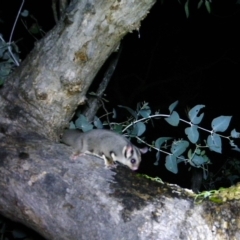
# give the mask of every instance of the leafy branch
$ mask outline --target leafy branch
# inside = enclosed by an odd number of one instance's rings
[[[131,117],[127,120],[121,123],[111,122],[111,129],[126,135],[131,138],[134,137],[140,142],[157,151],[155,165],[158,165],[160,160],[160,153],[167,155],[165,158],[165,167],[174,174],[178,173],[178,164],[181,162],[189,163],[193,167],[202,168],[204,177],[206,180],[208,171],[207,165],[211,163],[207,155],[206,149],[219,153],[222,153],[222,138],[228,139],[233,150],[240,151],[240,148],[234,143],[233,138],[240,138],[240,134],[235,129],[231,131],[231,136],[226,136],[219,134],[226,131],[232,118],[231,116],[220,116],[212,120],[211,125],[212,129],[210,130],[199,126],[204,116],[202,109],[206,106],[202,105],[197,105],[188,111],[188,117],[190,121],[180,118],[179,114],[174,110],[178,104],[178,100],[169,106],[169,114],[162,114],[158,112],[151,115],[151,110],[147,102],[137,105],[136,111],[126,106],[118,106],[121,108],[125,109],[130,113]],[[175,127],[179,125],[180,121],[189,125],[184,131],[188,139],[187,141],[182,139],[178,140],[171,137],[162,137],[158,138],[150,144],[140,137],[146,132],[146,124],[152,119],[159,119],[164,118],[167,123]],[[75,123],[71,122],[71,128],[78,128],[84,131],[88,131],[94,128],[103,128],[105,124],[101,119],[95,116],[94,120],[92,122],[88,122],[84,116],[80,114]],[[200,138],[199,130],[209,133],[208,137],[202,141]],[[116,118],[116,110],[113,110],[113,118]],[[195,145],[195,148],[190,148],[190,143]],[[204,145],[199,144],[204,141]]]

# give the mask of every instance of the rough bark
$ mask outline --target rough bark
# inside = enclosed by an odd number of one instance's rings
[[[68,7],[66,15],[59,21],[57,26],[41,41],[37,43],[35,48],[0,91],[0,164],[0,213],[7,217],[20,222],[32,228],[48,239],[82,239],[155,239],[239,239],[239,202],[232,202],[216,206],[210,203],[205,203],[197,206],[193,204],[193,198],[185,191],[175,186],[161,185],[151,181],[137,177],[135,173],[125,168],[119,167],[113,170],[105,169],[103,161],[95,157],[83,156],[74,161],[70,159],[72,149],[62,144],[51,141],[58,139],[58,134],[66,126],[78,104],[83,103],[85,95],[92,80],[105,60],[117,46],[121,38],[129,31],[138,27],[141,20],[153,4],[155,0],[141,1],[132,1],[82,0],[74,2]]]
[[[139,177],[132,171],[122,167],[112,170],[104,168],[103,160],[95,157],[84,156],[73,161],[68,157],[72,155],[71,148],[64,145],[53,143],[39,136],[26,135],[16,138],[9,138],[1,137],[1,163],[0,172],[1,176],[0,187],[1,196],[0,200],[1,214],[14,220],[21,222],[37,231],[47,239],[68,240],[90,239],[94,240],[105,239],[111,240],[122,239],[153,239],[167,240],[172,239],[239,239],[240,235],[239,226],[239,200],[217,206],[211,203],[206,203],[199,205],[194,204],[192,194],[174,185],[170,186],[164,185]],[[19,147],[11,147],[15,145]]]
[[[104,62],[117,47],[125,34],[140,27],[140,22],[147,14],[155,0],[142,1],[130,1],[126,0],[118,1],[96,0],[74,0],[66,10],[66,13],[58,23],[54,29],[48,33],[46,37],[37,43],[34,49],[14,73],[1,90],[1,96],[0,100],[1,104],[0,112],[6,112],[1,116],[0,121],[2,128],[10,134],[21,131],[26,131],[26,125],[31,129],[46,137],[56,140],[63,127],[67,125],[78,105],[84,103],[85,99],[85,95],[92,81]],[[9,119],[15,123],[9,127]]]

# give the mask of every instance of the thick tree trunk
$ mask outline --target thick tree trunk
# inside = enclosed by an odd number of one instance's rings
[[[1,126],[6,132],[10,134],[21,131],[26,131],[26,126],[33,131],[52,139],[56,140],[64,126],[66,126],[71,118],[77,106],[84,103],[85,99],[85,95],[92,81],[102,65],[111,53],[116,50],[121,40],[125,34],[140,27],[140,22],[147,14],[155,0],[142,1],[130,1],[126,0],[118,1],[96,0],[89,1],[85,0],[78,1],[74,0],[66,10],[66,14],[62,18],[53,30],[48,33],[46,37],[37,43],[34,49],[14,73],[1,90],[1,96],[0,100],[1,104],[0,112],[4,112],[0,119]],[[9,119],[15,123],[9,128]]]
[[[206,203],[199,205],[194,205],[191,192],[185,191],[176,186],[168,186],[138,177],[135,173],[128,169],[119,166],[116,170],[105,169],[103,160],[96,157],[83,156],[75,160],[70,160],[71,148],[61,144],[52,143],[39,136],[26,135],[11,139],[1,136],[1,163],[0,172],[1,176],[0,189],[1,196],[0,200],[1,212],[4,216],[23,223],[39,232],[47,239],[66,240],[89,239],[93,240],[106,239],[110,240],[123,239],[153,239],[167,240],[172,239],[239,239],[239,202],[226,203],[218,206],[210,203]]]
[[[59,133],[67,124],[78,105],[84,102],[86,92],[94,77],[105,60],[117,46],[122,37],[129,31],[138,28],[140,21],[146,14],[155,1],[132,1],[82,0],[73,2],[68,8],[65,15],[58,24],[43,40],[39,42],[29,56],[6,83],[0,93],[0,158],[1,162],[0,171],[1,176],[0,185],[0,213],[7,217],[20,222],[34,229],[48,239],[92,239],[167,239],[237,239],[240,233],[239,228],[239,211],[232,211],[238,209],[239,202],[234,202],[215,207],[209,203],[195,206],[192,197],[176,186],[168,187],[137,177],[135,173],[125,168],[120,167],[113,170],[105,169],[103,161],[95,157],[83,156],[74,161],[70,159],[72,148],[52,141],[58,139]]]

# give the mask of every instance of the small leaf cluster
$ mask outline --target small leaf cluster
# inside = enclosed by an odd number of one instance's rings
[[[180,118],[179,114],[174,110],[178,102],[175,102],[169,106],[170,116],[164,119],[172,126],[178,126],[180,121],[181,121],[189,125],[189,127],[185,128],[185,133],[189,141],[182,140],[180,141],[174,141],[171,148],[171,155],[167,156],[165,165],[168,170],[174,173],[178,172],[177,164],[182,161],[189,163],[193,167],[201,167],[203,170],[205,180],[207,176],[207,170],[204,166],[210,163],[210,161],[206,154],[206,151],[202,148],[206,148],[210,150],[218,153],[222,153],[222,142],[221,138],[225,138],[229,140],[230,145],[235,148],[234,151],[239,149],[234,143],[233,138],[239,138],[239,133],[235,129],[231,131],[231,136],[223,136],[218,133],[226,131],[229,125],[232,116],[220,116],[212,120],[211,126],[212,130],[205,129],[199,126],[204,116],[204,113],[200,111],[206,106],[202,105],[197,105],[188,112],[188,116],[190,120],[190,122]],[[210,133],[205,141],[204,139],[205,145],[203,146],[196,143],[201,142],[200,137],[199,130],[204,131]],[[189,143],[195,144],[195,149],[189,148],[187,155],[187,159],[181,156],[189,146]],[[155,147],[160,148],[159,143],[159,139],[155,143]],[[158,152],[157,157],[158,162],[160,157]],[[175,148],[172,147],[175,146]]]
[[[17,46],[13,41],[12,43],[12,38],[20,13],[24,3],[24,0],[22,0],[19,10],[14,23],[12,29],[8,42],[6,42],[1,34],[0,35],[0,87],[4,82],[5,80],[10,74],[16,66],[19,66],[20,59],[19,58],[19,50]]]
[[[0,34],[0,87],[4,82],[5,80],[15,68],[17,66],[16,63],[17,62],[18,64],[19,60],[19,50],[17,46],[14,42],[10,43],[5,42],[2,36]]]
[[[129,119],[122,123],[112,122],[103,121],[100,119],[105,119],[106,115],[111,115],[111,119],[113,120],[117,118],[117,113],[115,109],[113,109],[113,111],[109,113],[109,112],[104,115],[100,117],[95,116],[93,121],[89,122],[85,116],[80,113],[78,113],[77,118],[75,121],[70,123],[70,128],[74,129],[76,128],[80,129],[84,132],[86,132],[95,128],[101,129],[105,127],[104,126],[108,125],[108,128],[115,131],[119,133],[124,133],[126,132],[129,137],[140,137],[146,130],[146,126],[145,122],[147,122],[149,117],[151,113],[150,108],[147,103],[142,103],[144,104],[138,104],[137,109],[136,111],[128,107],[119,105],[118,107],[125,109],[129,112],[131,116]],[[139,122],[138,120],[141,116],[141,120]],[[134,123],[131,122],[135,119]],[[147,119],[144,122],[143,119]]]
[[[10,36],[8,41],[5,41],[3,37],[0,32],[0,87],[4,83],[6,79],[11,73],[14,69],[20,65],[20,61],[19,54],[20,52],[17,45],[16,46],[16,42],[12,41],[13,34],[20,15],[21,15],[22,18],[29,18],[35,22],[29,27],[28,26],[26,21],[22,19],[22,23],[30,35],[36,40],[38,40],[35,36],[36,34],[40,34],[42,38],[45,33],[41,28],[38,23],[36,19],[31,15],[30,15],[28,10],[25,10],[21,11],[25,2],[26,1],[22,0],[22,2],[19,8],[18,14],[16,16],[15,21],[12,28]]]

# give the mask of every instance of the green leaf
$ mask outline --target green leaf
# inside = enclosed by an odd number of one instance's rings
[[[29,11],[28,10],[24,10],[21,12],[21,16],[24,17],[28,17],[29,15]]]
[[[174,126],[178,126],[180,119],[180,118],[177,112],[173,111],[171,115],[169,116],[171,117],[165,118],[165,122],[166,120],[170,125]]]
[[[189,118],[192,123],[195,124],[199,124],[201,121],[204,115],[204,113],[200,113],[202,114],[199,116],[198,115],[201,109],[205,107],[205,105],[197,105],[191,109],[188,113]]]
[[[232,116],[220,116],[214,119],[213,120],[211,124],[212,128],[214,131],[215,132],[224,132],[228,127],[231,120]]]
[[[187,19],[189,16],[189,0],[187,0],[184,6],[185,12]]]
[[[167,142],[167,140],[173,139],[170,137],[162,137],[158,138],[155,142],[155,147],[158,149],[160,149],[162,144]]]
[[[181,155],[181,154],[185,152],[189,145],[189,142],[184,140],[180,140],[180,141],[173,142],[172,147],[171,145],[171,150],[172,154],[173,154],[177,157]]]
[[[123,108],[125,108],[136,120],[137,118],[137,113],[132,109],[128,107],[120,105],[117,106]]]
[[[93,123],[95,127],[99,129],[103,129],[103,125],[100,119],[96,116],[95,115]]]
[[[151,110],[149,109],[143,109],[139,111],[139,114],[144,118],[148,118],[150,116],[151,112]]]
[[[141,122],[139,122],[135,124],[134,123],[133,130],[131,133],[131,135],[140,136],[145,132],[146,128],[145,124]]]
[[[112,130],[120,134],[122,134],[122,132],[123,126],[121,125],[115,124]]]
[[[198,148],[196,150],[195,148],[195,153],[199,155],[201,154],[201,150],[202,149]]]
[[[202,150],[200,154],[201,156],[202,154],[202,156],[206,154],[206,151],[204,150]]]
[[[187,155],[190,160],[192,157],[192,149],[190,149],[189,148],[188,153]]]
[[[240,138],[240,133],[238,132],[234,129],[231,131],[231,137],[234,138]]]
[[[199,138],[199,134],[197,126],[193,125],[191,127],[187,127],[185,130],[185,134],[187,135],[189,140],[193,143],[195,144],[198,140]]]
[[[202,5],[203,4],[203,0],[200,0],[198,3],[197,9],[198,8],[199,9]]]
[[[200,156],[199,156],[195,154],[191,160],[190,164],[192,161],[194,167],[195,166],[199,166],[205,163],[206,163],[206,161],[204,157]]]
[[[93,129],[93,125],[89,123],[85,116],[81,114],[80,114],[79,118],[75,121],[76,128],[82,129],[83,132],[86,132]]]
[[[176,161],[178,165],[180,163],[182,162],[185,162],[185,160],[184,156],[179,156],[179,159],[178,157]]]
[[[209,1],[205,0],[205,6],[209,14],[210,12],[211,14],[211,5]]]
[[[155,166],[158,166],[159,165],[160,157],[160,151],[157,151],[156,156],[156,161],[154,163]]]
[[[29,30],[32,34],[36,34],[40,33],[40,29],[38,24],[37,23],[34,23],[30,26]]]
[[[70,123],[69,129],[76,129],[75,125],[72,120]]]
[[[112,117],[114,119],[118,118],[117,117],[117,114],[115,109],[113,108],[112,114],[113,112]]]
[[[176,158],[174,155],[168,155],[166,158],[166,160],[165,165],[166,169],[175,174],[179,173],[178,172],[178,168]]]
[[[179,101],[178,100],[176,101],[169,106],[170,115],[172,112],[178,104]]]
[[[214,133],[213,134],[208,136],[207,141],[207,146],[208,146],[210,150],[220,153],[222,152],[222,145],[220,136]]]

